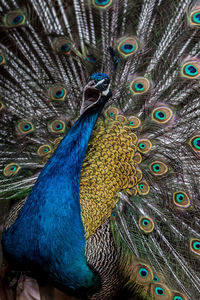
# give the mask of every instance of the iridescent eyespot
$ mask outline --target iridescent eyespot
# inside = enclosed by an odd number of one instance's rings
[[[192,148],[194,152],[199,153],[200,153],[200,135],[196,135],[194,136],[189,140],[189,144]]]
[[[133,274],[135,276],[134,281],[138,283],[145,284],[151,282],[153,278],[153,273],[150,267],[150,266],[147,265],[143,263],[139,263],[134,267]]]
[[[138,117],[132,116],[128,118],[128,125],[132,128],[134,129],[139,127],[141,124],[141,123],[140,119],[136,118]]]
[[[188,300],[188,297],[185,295],[179,292],[175,291],[171,291],[172,293],[172,299],[175,300]]]
[[[138,143],[138,151],[140,151],[142,153],[146,153],[150,151],[152,147],[152,146],[151,142],[147,139],[141,139],[143,140],[139,140]]]
[[[142,157],[140,153],[138,152],[136,152],[134,158],[133,158],[135,162],[135,163],[140,164],[142,161]]]
[[[24,120],[22,121],[20,121],[17,125],[17,129],[18,133],[22,134],[25,135],[23,134],[28,134],[34,131],[34,127],[32,123],[32,122]]]
[[[147,233],[147,234],[152,232],[154,228],[154,224],[153,220],[149,217],[145,216],[141,216],[143,217],[140,217],[139,222],[139,226],[141,230],[145,233]]]
[[[88,62],[92,63],[96,63],[97,59],[96,58],[93,54],[89,54],[88,56],[87,54],[87,58]]]
[[[151,295],[153,299],[157,300],[161,299],[166,300],[171,299],[171,292],[164,284],[158,283],[152,283],[150,289],[150,295]]]
[[[20,168],[20,165],[17,163],[10,163],[6,166],[5,167],[3,171],[4,176],[9,177],[17,174]]]
[[[63,133],[65,130],[65,123],[61,120],[54,120],[50,125],[50,131],[54,133]]]
[[[128,120],[127,119],[126,117],[122,115],[118,115],[116,118],[116,120],[120,122],[120,123],[124,123]]]
[[[132,81],[130,85],[131,92],[135,95],[143,94],[147,92],[151,87],[152,85],[150,81],[148,79],[144,77],[138,77]]]
[[[97,8],[99,8],[104,9],[108,7],[112,4],[113,0],[92,0],[92,4]]]
[[[71,51],[72,45],[71,41],[63,37],[59,37],[61,38],[55,38],[54,42],[54,46],[57,53],[63,54],[65,55],[69,55]]]
[[[3,65],[5,62],[5,58],[3,54],[0,54],[0,65]]]
[[[59,85],[58,85],[51,87],[49,90],[49,96],[51,100],[65,100],[66,95],[67,91],[66,90],[63,86]]]
[[[163,288],[159,287],[156,287],[155,290],[156,294],[160,296],[163,295],[164,295],[165,292]]]
[[[198,255],[200,255],[200,239],[191,239],[190,244],[190,248],[192,251],[193,252]]]
[[[171,291],[172,293],[172,299],[175,300],[188,300],[187,296],[177,291]]]
[[[141,268],[139,271],[139,275],[142,277],[147,277],[148,275],[148,270],[144,268]]]
[[[199,27],[200,25],[200,11],[198,6],[195,10],[194,8],[190,14],[189,13],[188,19],[189,25],[191,25],[193,27]]]
[[[10,12],[4,16],[3,20],[6,27],[16,27],[24,25],[26,21],[26,16],[23,12],[19,11],[12,11]]]
[[[116,119],[117,116],[119,111],[117,108],[113,107],[109,107],[105,112],[105,117],[111,119]]]
[[[157,107],[157,108],[153,110],[152,115],[152,120],[158,123],[163,124],[167,122],[171,119],[173,114],[171,109],[167,107],[163,107],[165,106],[161,107]]]
[[[158,282],[159,280],[160,279],[156,276],[154,276],[153,280],[154,282]]]
[[[190,199],[186,193],[182,191],[176,191],[178,192],[173,193],[173,200],[175,205],[181,208],[185,208],[189,207],[191,203]]]
[[[52,150],[50,145],[43,145],[39,147],[37,151],[38,156],[42,157],[50,153],[51,151]]]
[[[3,109],[5,106],[1,100],[0,102],[0,111],[3,110]]]
[[[146,181],[141,181],[137,186],[138,193],[141,195],[147,195],[149,192],[150,188]]]
[[[182,66],[181,69],[181,73],[182,77],[185,77],[189,79],[195,79],[199,77],[200,75],[200,63],[197,59],[193,59],[193,60],[185,62]]]
[[[118,52],[124,57],[128,57],[132,55],[137,51],[139,47],[138,40],[134,37],[130,37],[125,39],[120,42],[119,43],[117,47]]]
[[[159,176],[167,173],[168,169],[167,165],[160,161],[153,161],[155,162],[151,163],[149,167],[151,171],[154,175]]]

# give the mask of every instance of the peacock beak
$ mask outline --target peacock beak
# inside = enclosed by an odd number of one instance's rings
[[[95,88],[90,85],[87,85],[84,90],[83,96],[83,100],[80,112],[80,114],[82,114],[89,108],[98,102],[101,96],[101,93],[99,89]]]

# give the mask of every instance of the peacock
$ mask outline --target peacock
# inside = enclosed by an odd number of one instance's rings
[[[1,237],[2,250],[0,262],[3,268],[5,260],[11,270],[36,278],[40,286],[48,284],[81,299],[109,300],[113,299],[200,300],[200,121],[199,117],[200,109],[200,1],[196,0],[6,0],[0,0],[0,175]]]

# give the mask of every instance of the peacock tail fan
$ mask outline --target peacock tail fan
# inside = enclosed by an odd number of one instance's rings
[[[60,142],[79,116],[84,88],[90,75],[95,72],[104,72],[111,78],[113,95],[97,123],[90,140],[81,173],[80,192],[81,213],[87,242],[86,253],[88,264],[99,273],[102,284],[102,290],[94,294],[90,299],[113,299],[123,287],[128,288],[131,294],[138,295],[143,299],[170,299],[177,300],[198,299],[200,294],[200,211],[199,207],[200,163],[199,81],[200,75],[200,1],[184,0],[123,0],[75,0],[71,1],[57,0],[0,0],[0,87],[0,191],[1,223],[5,222],[5,216],[10,213],[6,223],[6,229],[15,222],[19,212],[47,161],[54,153]]]

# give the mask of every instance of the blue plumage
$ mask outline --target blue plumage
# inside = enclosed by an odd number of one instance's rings
[[[86,263],[85,250],[85,234],[81,218],[80,209],[79,191],[81,167],[84,159],[87,147],[93,128],[100,113],[105,103],[110,96],[110,92],[106,98],[99,93],[102,88],[101,83],[97,88],[89,86],[85,89],[84,102],[86,102],[85,111],[67,134],[53,155],[44,168],[40,175],[25,204],[21,210],[16,221],[3,235],[3,245],[6,254],[14,264],[23,265],[27,268],[47,273],[52,281],[57,285],[63,289],[69,288],[73,290],[77,290],[81,288],[90,288],[97,285],[97,279]],[[109,78],[99,74],[97,81],[103,80],[109,81]],[[105,87],[109,89],[109,84],[107,82]],[[91,97],[92,93],[95,94],[93,100]]]

